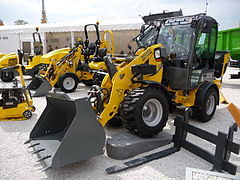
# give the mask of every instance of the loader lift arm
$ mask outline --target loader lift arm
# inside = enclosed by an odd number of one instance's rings
[[[126,93],[126,90],[133,89],[137,85],[133,84],[132,79],[134,78],[134,74],[132,72],[132,67],[135,65],[144,64],[149,61],[149,64],[156,65],[156,67],[160,67],[162,63],[155,60],[154,55],[154,49],[160,48],[163,46],[160,44],[157,45],[154,45],[150,47],[147,47],[140,55],[130,62],[124,62],[117,67],[117,71],[112,68],[111,70],[107,64],[112,64],[108,62],[105,64],[107,65],[109,73],[103,81],[102,84],[101,88],[106,88],[110,93],[110,95],[106,102],[104,102],[104,108],[103,112],[100,113],[100,116],[99,121],[104,127],[106,123],[117,114],[120,104],[123,100]],[[149,76],[150,75],[145,75],[145,79],[148,79],[150,76],[152,79],[160,77],[159,75],[163,73],[162,69],[160,69],[156,74]],[[141,84],[138,84],[137,87],[142,86]],[[110,59],[106,59],[107,62]]]

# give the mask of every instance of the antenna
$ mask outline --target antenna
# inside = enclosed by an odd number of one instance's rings
[[[47,18],[44,4],[44,0],[42,0],[42,17],[41,21],[42,25],[43,23],[47,23]]]
[[[208,0],[206,0],[205,9],[205,14],[207,14],[208,2]]]

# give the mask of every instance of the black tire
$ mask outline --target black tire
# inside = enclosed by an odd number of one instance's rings
[[[88,86],[92,86],[93,84],[93,80],[84,80],[82,81],[84,85]]]
[[[123,102],[121,105],[120,112],[120,116],[122,120],[123,124],[123,126],[131,132],[138,135],[139,136],[146,137],[150,137],[156,135],[160,132],[162,131],[165,126],[168,119],[169,111],[169,106],[168,101],[165,95],[159,90],[155,88],[138,88],[128,93]],[[149,122],[146,125],[146,118],[144,122],[143,116],[144,116],[143,108],[147,108],[145,111],[146,114],[150,112],[151,115],[153,111],[149,111],[150,108],[144,103],[150,103],[148,102],[152,101],[157,104],[160,108],[161,111],[156,110],[156,105],[154,110],[158,113],[156,114],[154,122]],[[156,118],[156,116],[159,116],[159,118]],[[151,125],[148,124],[152,123]],[[143,106],[146,105],[145,107]]]
[[[29,110],[27,110],[23,112],[23,116],[27,119],[28,119],[32,117],[32,112]]]
[[[57,84],[58,86],[63,92],[68,93],[74,92],[76,90],[78,83],[78,81],[77,77],[73,74],[66,74],[62,75]],[[74,84],[69,84],[72,83]],[[66,86],[69,85],[68,87]]]
[[[59,86],[57,82],[54,86],[54,88],[59,88]]]
[[[15,77],[14,72],[9,70],[3,70],[1,73],[1,80],[5,82],[9,82],[13,81],[13,80]]]
[[[209,88],[203,99],[202,106],[200,107],[192,107],[193,111],[192,115],[193,119],[196,119],[202,122],[208,122],[213,116],[215,112],[217,104],[218,97],[217,92],[213,87]]]

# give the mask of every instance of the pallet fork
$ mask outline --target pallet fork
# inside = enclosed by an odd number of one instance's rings
[[[175,133],[173,136],[173,147],[136,159],[126,162],[120,166],[114,166],[106,169],[106,173],[110,174],[122,171],[130,168],[139,166],[148,162],[165,157],[174,153],[178,151],[183,148],[191,152],[209,162],[213,164],[213,168],[212,170],[220,172],[223,170],[231,174],[235,175],[237,167],[229,161],[230,156],[231,152],[236,153],[234,154],[239,154],[240,145],[233,142],[234,131],[237,131],[237,125],[235,122],[229,129],[228,134],[223,133],[218,131],[218,135],[215,135],[189,124],[188,122],[190,113],[191,113],[191,109],[187,108],[185,112],[184,117],[179,115],[174,119],[174,125],[176,126]],[[213,154],[198,146],[186,140],[187,134],[189,133],[194,134],[194,135],[206,140],[216,145],[215,153]]]

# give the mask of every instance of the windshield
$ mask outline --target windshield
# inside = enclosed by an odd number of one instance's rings
[[[143,47],[141,46],[147,47],[151,46],[154,44],[159,43],[163,44],[163,45],[167,50],[168,55],[173,59],[174,58],[186,59],[189,53],[190,45],[193,29],[192,29],[190,24],[184,25],[178,25],[166,26],[162,25],[159,32],[155,25],[152,25],[148,26],[143,33],[136,38],[136,42],[138,47]],[[155,39],[158,38],[157,40]]]
[[[190,24],[186,25],[168,26],[162,26],[160,30],[158,38],[157,43],[161,43],[167,50],[168,55],[169,53],[170,58],[186,58],[189,53],[190,45],[193,29],[192,29]]]
[[[158,29],[153,25],[149,25],[142,34],[141,34],[136,38],[136,42],[138,46],[138,47],[145,46],[143,47],[148,47],[152,45],[156,42],[156,38],[158,33]]]

